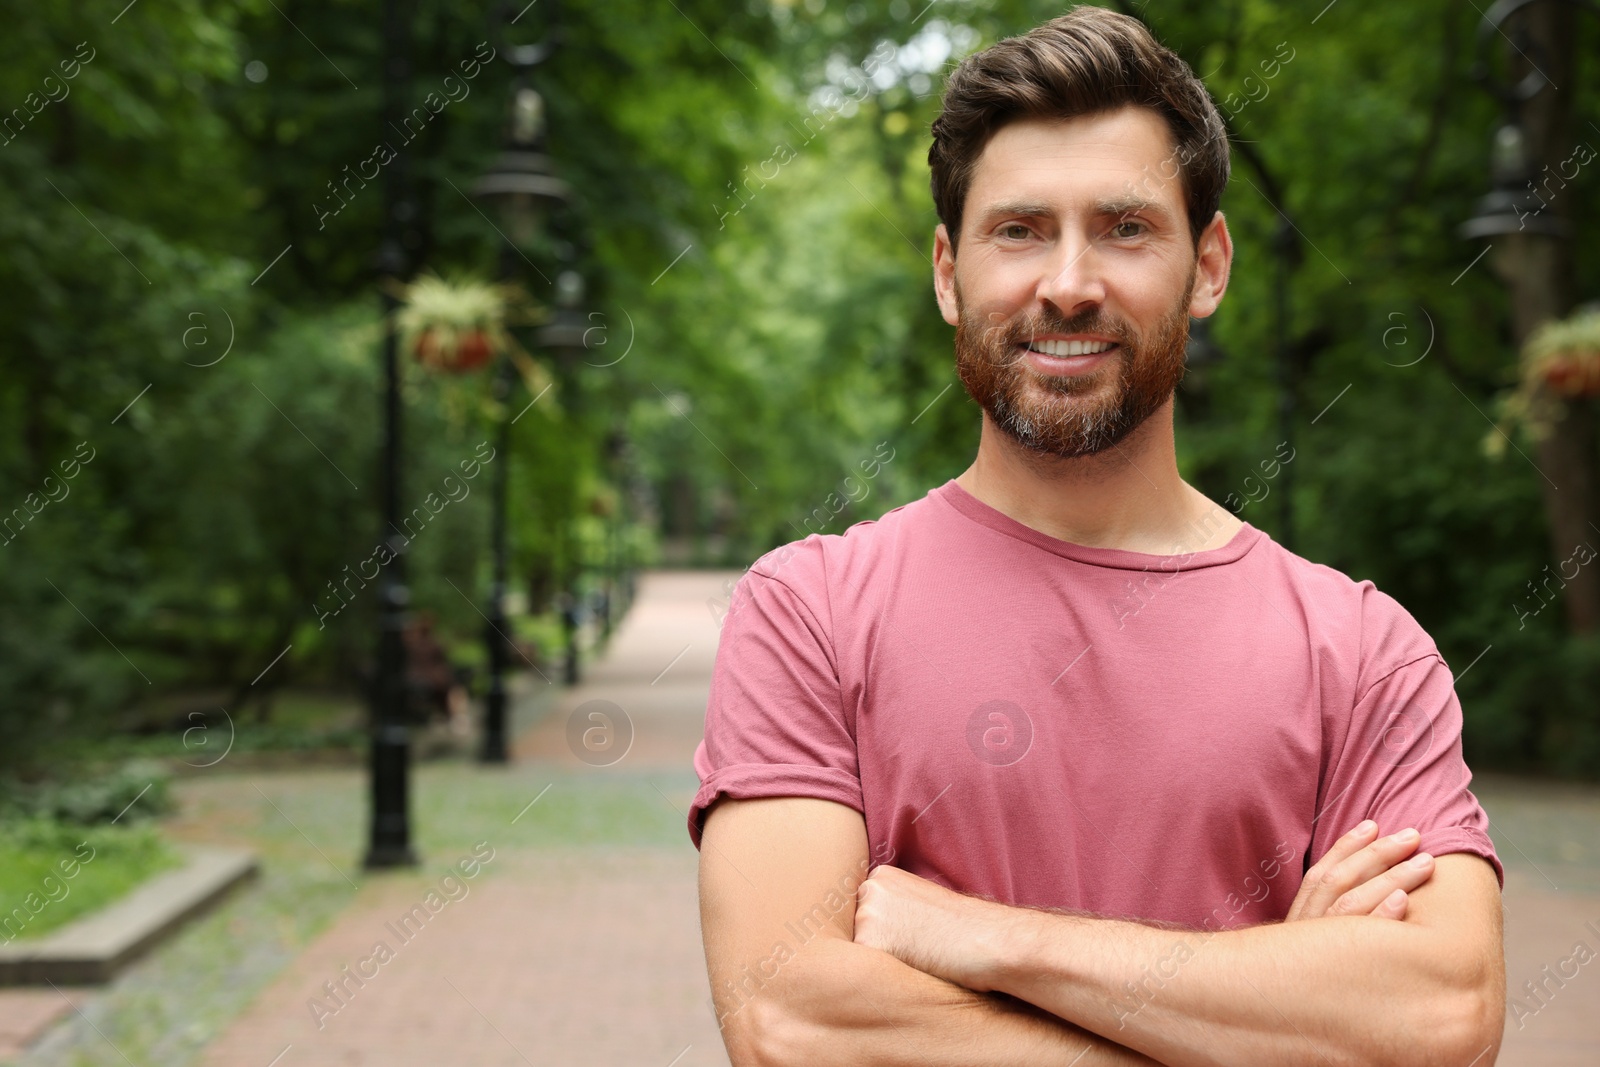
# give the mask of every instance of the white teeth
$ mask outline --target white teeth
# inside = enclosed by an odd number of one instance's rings
[[[1061,357],[1077,356],[1100,353],[1114,347],[1114,342],[1054,341],[1033,341],[1030,346],[1034,350],[1050,356]]]

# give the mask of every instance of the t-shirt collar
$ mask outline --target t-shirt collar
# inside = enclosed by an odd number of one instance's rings
[[[1189,570],[1236,562],[1267,536],[1264,532],[1246,522],[1224,546],[1204,551],[1186,551],[1180,543],[1175,554],[1164,555],[1081,545],[1053,537],[1024,524],[975,497],[952,479],[931,492],[930,496],[950,506],[969,520],[1058,556],[1095,566],[1143,571],[1164,568]],[[1197,527],[1191,537],[1195,543],[1203,542],[1209,536],[1204,527]]]

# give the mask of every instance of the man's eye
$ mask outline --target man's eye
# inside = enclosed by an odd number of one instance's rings
[[[1111,230],[1112,236],[1125,237],[1132,237],[1137,236],[1144,232],[1144,225],[1140,222],[1132,220],[1125,220],[1115,225]]]
[[[1002,228],[1001,232],[1002,236],[1012,239],[1021,240],[1030,235],[1031,231],[1027,226],[1020,224],[1008,224]]]

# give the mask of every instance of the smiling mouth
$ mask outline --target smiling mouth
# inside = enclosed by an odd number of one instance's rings
[[[1117,347],[1116,342],[1106,341],[1055,341],[1032,341],[1025,343],[1022,347],[1040,354],[1060,358],[1100,354]]]

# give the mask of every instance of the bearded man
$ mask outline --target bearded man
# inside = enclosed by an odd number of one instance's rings
[[[1224,296],[1234,249],[1219,205],[1230,167],[1223,125],[1201,82],[1136,20],[1086,6],[964,60],[948,82],[929,157],[936,210],[935,288],[965,387],[984,412],[980,445],[970,469],[920,499],[835,536],[812,536],[763,556],[734,590],[717,656],[688,831],[701,852],[702,925],[716,1011],[734,1064],[1173,1064],[1492,1064],[1501,1039],[1505,988],[1498,861],[1460,749],[1462,717],[1450,670],[1415,619],[1377,588],[1294,555],[1181,480],[1174,455],[1173,395],[1183,371],[1188,319],[1212,315]]]

